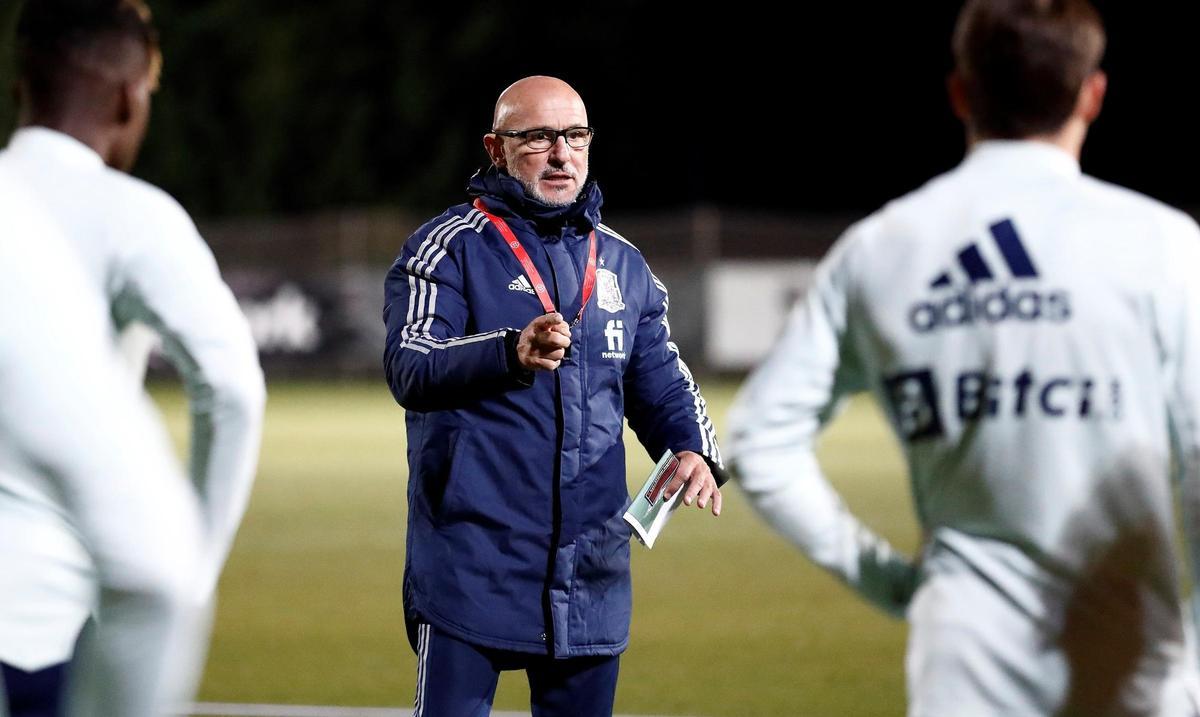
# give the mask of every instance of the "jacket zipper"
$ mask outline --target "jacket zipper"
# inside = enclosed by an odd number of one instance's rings
[[[565,411],[563,403],[563,392],[560,374],[557,369],[553,373],[555,384],[555,406],[556,450],[552,492],[553,521],[547,567],[547,575],[543,597],[545,630],[540,638],[546,643],[548,654],[554,657],[556,640],[551,589],[554,582],[557,566],[557,558],[562,532],[562,511],[561,488],[562,463],[565,435]],[[555,305],[561,307],[561,295],[554,263],[543,243],[542,250],[550,270],[554,293]]]

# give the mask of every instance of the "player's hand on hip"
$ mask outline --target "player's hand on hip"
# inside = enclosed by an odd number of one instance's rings
[[[720,515],[722,504],[722,494],[706,461],[697,453],[690,451],[681,451],[675,454],[680,463],[676,474],[666,488],[664,497],[669,500],[677,491],[684,488],[683,502],[687,505],[695,505],[701,509],[707,508],[710,501],[713,516]]]
[[[522,330],[517,342],[517,356],[522,366],[530,370],[554,370],[558,368],[570,343],[570,328],[559,313],[552,312],[538,317]]]

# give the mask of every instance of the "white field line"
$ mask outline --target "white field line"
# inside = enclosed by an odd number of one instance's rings
[[[179,717],[189,716],[194,717],[411,717],[412,708],[347,707],[262,704],[214,703],[196,703],[187,705],[178,713]],[[530,712],[493,711],[490,717],[530,717]],[[655,716],[615,715],[613,717],[653,717]]]

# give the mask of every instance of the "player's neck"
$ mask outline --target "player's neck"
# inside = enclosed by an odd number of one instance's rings
[[[112,132],[90,121],[82,121],[68,117],[56,117],[45,114],[29,114],[21,118],[20,127],[40,127],[58,132],[71,137],[95,151],[105,162],[111,166],[110,157],[113,150]]]
[[[1056,132],[1028,137],[1029,140],[1045,142],[1059,148],[1071,156],[1078,162],[1081,156],[1082,147],[1086,138],[1088,125],[1080,119],[1072,117],[1061,129]]]
[[[1087,133],[1087,124],[1076,118],[1072,118],[1058,130],[1054,132],[1031,135],[1019,139],[1023,141],[1041,142],[1056,147],[1074,158],[1077,162],[1080,160],[1082,147]],[[982,136],[972,132],[968,132],[967,142],[968,146],[968,152],[981,142],[996,138],[986,136]]]

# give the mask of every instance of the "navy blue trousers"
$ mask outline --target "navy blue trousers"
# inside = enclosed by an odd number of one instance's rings
[[[31,672],[26,672],[0,662],[0,673],[5,694],[7,695],[9,717],[60,717],[67,669],[66,663]]]
[[[427,624],[418,625],[417,646],[418,667],[415,717],[487,717],[490,713],[501,670],[525,670],[530,685],[532,717],[611,717],[618,674],[619,656],[583,657],[557,660],[547,656],[479,647],[455,638]]]

